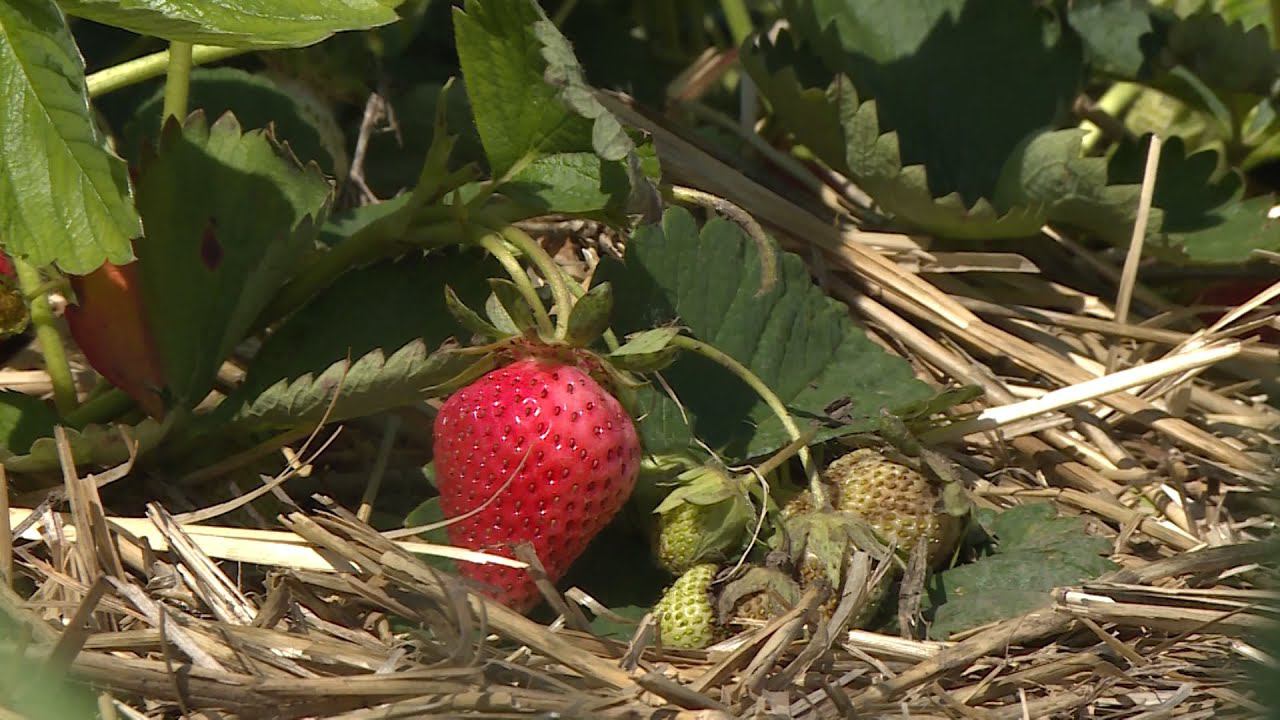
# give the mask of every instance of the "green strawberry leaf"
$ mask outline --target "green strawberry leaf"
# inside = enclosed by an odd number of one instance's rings
[[[933,391],[913,377],[909,364],[874,345],[850,319],[847,307],[831,299],[813,284],[802,259],[781,251],[776,286],[760,296],[761,267],[756,246],[737,225],[717,218],[700,230],[687,210],[669,209],[661,224],[641,227],[629,241],[624,261],[604,260],[596,271],[597,282],[611,282],[615,294],[614,331],[624,334],[680,323],[693,335],[737,359],[762,379],[794,412],[824,418],[826,405],[839,398],[850,397],[847,427],[818,429],[818,439],[875,428],[881,409],[894,410],[929,396]],[[731,462],[762,456],[789,443],[789,436],[758,395],[728,371],[699,356],[687,352],[662,374],[680,400],[680,406],[652,385],[639,391],[637,400],[643,409],[639,425],[648,453],[686,450],[697,435]]]
[[[494,177],[503,177],[518,165],[546,155],[591,151],[592,121],[571,112],[558,98],[558,90],[544,80],[548,62],[542,57],[543,43],[534,32],[534,25],[547,18],[535,3],[525,0],[508,0],[500,3],[468,0],[464,9],[454,8],[454,23],[458,54],[476,125]]]
[[[1246,93],[1262,97],[1270,96],[1274,84],[1280,75],[1280,57],[1271,45],[1270,34],[1264,26],[1256,26],[1246,29],[1241,21],[1231,21],[1208,8],[1180,19],[1169,28],[1167,43],[1163,50],[1168,66],[1183,66],[1208,86],[1218,91]]]
[[[559,212],[564,213],[586,214],[602,211],[618,212],[624,209],[630,194],[630,184],[624,164],[607,161],[590,152],[567,152],[540,157],[525,164],[501,188],[502,194],[519,203],[541,213]]]
[[[14,391],[0,391],[0,450],[15,454],[23,454],[28,452],[34,442],[39,438],[52,436],[55,425],[59,424],[59,417],[48,404],[38,398]]]
[[[405,405],[420,399],[423,388],[443,382],[469,365],[470,356],[430,352],[450,338],[465,339],[471,334],[447,309],[444,289],[446,281],[462,301],[478,306],[488,292],[487,277],[500,271],[495,262],[471,253],[442,253],[425,256],[412,254],[348,272],[289,319],[264,342],[241,387],[224,404],[227,412],[236,412],[250,425],[286,426],[320,418],[340,381],[342,390],[330,419],[337,420]]]
[[[6,111],[0,135],[0,238],[8,252],[38,265],[54,264],[70,274],[88,274],[108,260],[121,265],[133,260],[132,239],[141,233],[141,223],[131,201],[126,165],[108,149],[106,138],[97,128],[88,101],[83,61],[61,11],[52,0],[16,0],[0,4],[0,85],[6,89]]]
[[[1144,43],[1149,44],[1156,39],[1151,6],[1146,0],[1079,0],[1068,7],[1067,20],[1071,27],[1081,37],[1087,61],[1096,70],[1119,77],[1137,78],[1149,70],[1148,63],[1149,52],[1144,49]]]
[[[1082,52],[1072,37],[1049,15],[1026,3],[1009,4],[998,0],[905,0],[901,2],[849,3],[842,0],[789,0],[784,7],[797,35],[822,58],[831,74],[850,77],[860,97],[875,100],[880,127],[895,134],[903,167],[927,167],[927,188],[934,198],[955,193],[968,206],[989,195],[1008,156],[1030,134],[1043,131],[1076,96],[1083,76]],[[1000,82],[982,81],[997,67]],[[951,108],[950,113],[935,112],[940,107]]]
[[[958,631],[1009,618],[1052,603],[1051,589],[1096,578],[1116,567],[1107,557],[1112,545],[1103,538],[1088,535],[1085,522],[1078,517],[1059,517],[1051,503],[1037,503],[1016,507],[999,514],[985,524],[989,533],[995,536],[997,543],[995,554],[933,575],[928,582],[924,607],[932,617],[929,633],[932,638],[943,639]]]
[[[396,21],[398,17],[395,10],[402,0],[244,0],[211,2],[194,0],[58,0],[67,13],[141,34],[177,41],[246,48],[301,47],[321,41],[336,32],[372,28]]]
[[[475,122],[493,176],[501,181],[499,192],[536,211],[620,216],[626,209],[634,183],[643,182],[629,172],[631,157],[641,165],[653,154],[638,147],[619,122],[593,96],[569,44],[537,4],[528,0],[493,2],[467,0],[464,9],[455,9],[454,22],[458,53]]]
[[[611,612],[620,619],[602,615],[597,616],[590,621],[590,631],[598,637],[616,640],[622,642],[629,642],[634,636],[639,623],[652,608],[630,605],[610,608]]]
[[[393,197],[405,188],[412,188],[418,184],[427,152],[437,134],[436,117],[441,105],[442,86],[438,84],[419,84],[400,94],[393,94],[388,98],[400,127],[400,133],[375,133],[369,138],[365,166],[367,184],[380,197]],[[457,141],[449,158],[449,166],[456,168],[470,162],[484,165],[484,152],[478,137],[463,83],[455,81],[444,93],[445,126],[449,133],[456,135]]]
[[[67,428],[66,432],[68,443],[78,466],[113,466],[126,461],[129,457],[130,443],[136,442],[138,454],[143,454],[156,447],[167,433],[168,426],[149,418],[136,425],[91,425],[80,430]],[[30,473],[55,471],[62,467],[51,426],[46,434],[33,440],[29,448],[18,454],[0,450],[0,461],[9,472]],[[36,416],[30,428],[22,428],[22,432],[33,432],[42,420]],[[10,441],[16,437],[10,433]]]
[[[146,235],[137,242],[144,301],[173,398],[188,408],[201,401],[210,389],[218,367],[254,323],[265,306],[312,248],[330,198],[331,189],[314,166],[304,172],[293,159],[282,155],[262,131],[242,132],[234,116],[226,114],[210,127],[201,113],[194,113],[184,127],[171,120],[162,134],[157,157],[143,163],[138,186],[138,206],[146,226]]]
[[[189,107],[204,110],[206,117],[217,118],[232,111],[244,128],[257,129],[274,125],[273,133],[276,139],[286,144],[302,163],[315,161],[328,176],[345,177],[349,163],[345,139],[330,106],[300,84],[249,73],[235,68],[197,68],[190,74]],[[160,89],[148,99],[139,105],[125,129],[124,149],[127,156],[134,157],[144,142],[153,141],[159,134],[164,89]]]
[[[1051,131],[1078,90],[1085,65],[1075,36],[1032,6],[977,0],[926,1],[858,5],[826,0],[793,0],[786,5],[793,30],[772,40],[762,37],[742,48],[742,62],[786,128],[826,163],[850,176],[899,222],[943,236],[980,239],[1034,235],[1047,220],[1077,225],[1117,242],[1127,240],[1139,190],[1136,186],[1106,186],[1106,161],[1083,156],[1080,131]],[[1001,112],[938,113],[928,109],[939,107],[1003,108]],[[972,82],[1001,67],[1001,82]]]
[[[1163,145],[1153,203],[1164,210],[1164,220],[1151,248],[1170,260],[1206,264],[1231,264],[1249,261],[1254,249],[1280,250],[1280,224],[1269,216],[1276,201],[1272,195],[1262,195],[1244,200],[1244,179],[1233,169],[1223,169],[1222,155],[1211,147],[1190,153],[1181,138],[1174,136]],[[1129,182],[1141,177],[1149,141],[1123,143],[1117,148],[1110,161],[1108,172],[1114,182]]]

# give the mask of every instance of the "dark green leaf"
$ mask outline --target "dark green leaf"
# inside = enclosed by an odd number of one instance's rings
[[[1228,264],[1250,260],[1253,249],[1280,250],[1280,223],[1269,216],[1275,200],[1267,194],[1243,200],[1244,184],[1241,175],[1233,169],[1223,169],[1223,160],[1217,150],[1209,149],[1189,153],[1180,137],[1172,137],[1162,146],[1158,177],[1152,203],[1164,210],[1164,221],[1151,249],[1164,251],[1170,259],[1209,264]],[[1115,182],[1132,182],[1141,177],[1148,141],[1140,143],[1123,143],[1113,154],[1108,171]]]
[[[1083,76],[1082,53],[1073,35],[1062,32],[1057,19],[1028,3],[1009,3],[1002,0],[881,0],[877,2],[850,3],[843,0],[790,0],[784,7],[796,34],[823,59],[831,73],[850,77],[860,97],[875,100],[880,128],[894,132],[903,167],[918,165],[928,169],[928,191],[936,198],[956,192],[967,206],[989,196],[1006,159],[1028,134],[1041,131],[1067,108],[1079,90]]]
[[[827,404],[841,397],[853,398],[849,413],[852,430],[873,428],[881,408],[895,409],[930,395],[929,388],[915,379],[908,364],[876,347],[850,319],[847,307],[831,299],[813,284],[803,261],[793,254],[779,253],[778,283],[759,297],[761,267],[755,245],[736,224],[713,219],[700,231],[689,212],[674,208],[666,213],[661,225],[642,227],[629,241],[624,262],[602,261],[595,277],[613,284],[615,301],[613,329],[624,334],[681,322],[694,335],[744,363],[796,411],[821,417]],[[680,400],[695,433],[732,462],[763,455],[786,445],[790,438],[776,418],[753,391],[725,369],[689,352],[663,373]],[[640,425],[648,452],[683,451],[691,441],[691,430],[675,403],[651,387],[640,392],[645,415]],[[823,428],[819,438],[851,430]]]
[[[647,607],[631,606],[624,606],[609,609],[623,621],[621,621],[602,615],[596,617],[591,621],[590,626],[592,633],[599,637],[627,642],[633,638],[641,619],[651,610]]]
[[[1082,39],[1087,59],[1094,68],[1106,73],[1127,78],[1139,78],[1146,68],[1149,50],[1163,39],[1154,35],[1151,4],[1145,0],[1078,0],[1070,4],[1067,15],[1068,22]]]
[[[592,152],[570,153],[566,152],[537,158],[521,168],[510,180],[501,185],[501,193],[521,204],[538,211],[582,214],[615,211],[625,208],[630,192],[630,185],[625,167],[621,163],[605,161]]]
[[[547,63],[545,74],[546,81],[561,89],[561,99],[568,107],[580,116],[593,121],[592,134],[592,148],[599,157],[611,161],[622,160],[635,149],[635,145],[616,118],[594,97],[592,88],[587,85],[582,69],[569,43],[553,22],[544,17],[533,25],[534,34],[543,43],[542,54]]]
[[[446,285],[445,290],[445,300],[446,306],[450,313],[461,326],[476,334],[493,339],[501,338],[504,334],[464,303],[452,288]]]
[[[138,453],[145,453],[154,448],[163,438],[169,427],[149,418],[136,425],[91,425],[81,430],[67,429],[67,440],[78,466],[113,466],[124,462],[130,457],[130,443],[136,443]],[[50,428],[49,433],[36,438],[22,454],[3,455],[3,464],[8,471],[20,473],[57,471],[61,466],[58,450]],[[24,433],[37,429],[37,422],[32,422],[31,426],[19,428]]]
[[[398,20],[395,10],[402,0],[189,0],[59,0],[59,4],[70,14],[167,40],[237,47],[299,47],[312,44],[340,31],[372,28]]]
[[[931,637],[944,639],[952,633],[994,621],[1010,618],[1050,604],[1052,589],[1095,578],[1113,569],[1115,565],[1105,557],[1112,545],[1106,539],[1089,535],[1084,521],[1076,517],[1059,517],[1051,504],[1038,503],[1015,507],[987,520],[984,524],[997,538],[996,553],[934,575],[928,582],[926,608],[932,608]]]
[[[281,82],[260,74],[253,74],[234,68],[198,69],[191,74],[189,107],[204,110],[206,118],[217,118],[228,112],[234,113],[241,126],[247,129],[259,129],[274,125],[274,138],[286,144],[302,163],[315,161],[327,175],[345,178],[349,162],[345,139],[330,106],[301,84]],[[134,157],[143,142],[153,141],[159,135],[163,94],[162,88],[137,108],[125,132],[125,152]]]
[[[343,383],[345,397],[358,390],[368,397],[344,413],[349,414],[373,407],[393,407],[413,402],[428,370],[426,357],[449,338],[464,338],[468,333],[447,310],[444,287],[449,282],[463,301],[478,305],[488,292],[486,277],[499,269],[484,254],[443,252],[422,257],[420,253],[350,271],[291,317],[264,342],[240,390],[224,404],[231,409],[248,402],[261,405],[260,395],[284,396],[292,385],[313,386],[323,377],[335,382],[348,358],[355,363]],[[274,412],[273,422],[289,423],[284,404],[273,402],[282,412]],[[324,403],[335,386],[329,387],[329,395],[318,393]],[[378,382],[385,382],[388,390],[380,392]]]
[[[527,0],[505,0],[501,2],[468,0],[464,9],[454,9],[454,23],[458,53],[477,128],[495,177],[502,177],[518,164],[531,161],[543,155],[591,151],[592,121],[570,112],[558,97],[558,91],[543,79],[548,64],[542,55],[543,44],[535,34],[534,24],[547,18],[536,4]]]
[[[5,88],[5,112],[0,127],[0,240],[7,251],[38,265],[54,264],[70,274],[88,274],[108,260],[121,265],[134,258],[130,243],[142,230],[131,200],[126,165],[110,151],[91,114],[85,82],[83,60],[61,12],[52,0],[14,0],[0,4],[0,87]]]
[[[146,226],[146,236],[137,242],[144,300],[171,392],[178,403],[192,406],[202,400],[212,386],[216,371],[277,291],[312,248],[330,196],[330,187],[314,167],[306,172],[278,151],[262,131],[243,133],[234,116],[226,114],[211,126],[196,112],[184,127],[170,121],[162,136],[158,156],[143,165],[138,186],[138,206]]]
[[[475,352],[454,348],[442,348],[433,352],[420,340],[415,340],[389,355],[378,348],[361,357],[337,362],[318,374],[306,374],[294,380],[280,380],[239,408],[232,420],[250,427],[288,427],[316,423],[323,419],[332,422],[369,415],[418,401],[438,387],[453,388],[475,378],[492,367],[492,363]]]
[[[645,164],[637,145],[618,120],[595,99],[568,42],[537,4],[528,0],[482,1],[468,0],[465,11],[456,10],[454,15],[458,52],[475,121],[493,175],[502,182],[498,190],[523,205],[542,212],[621,214],[626,211],[634,184],[642,183],[628,171],[632,163]]]
[[[601,336],[609,325],[613,304],[612,286],[605,282],[595,285],[575,303],[570,312],[566,339],[570,344],[580,347],[585,347]]]
[[[13,454],[25,454],[37,438],[52,436],[54,426],[60,422],[57,414],[43,401],[38,398],[14,391],[0,391],[0,447]]]

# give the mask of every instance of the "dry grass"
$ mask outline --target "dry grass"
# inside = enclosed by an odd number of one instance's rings
[[[68,463],[52,504],[0,511],[0,522],[10,522],[0,560],[27,591],[0,586],[0,608],[28,628],[9,647],[104,692],[103,709],[116,717],[294,718],[555,717],[609,718],[846,717],[972,718],[1170,718],[1253,717],[1262,713],[1244,681],[1251,662],[1275,663],[1253,644],[1260,628],[1276,619],[1277,595],[1252,583],[1275,522],[1258,500],[1273,484],[1280,412],[1251,398],[1248,363],[1280,360],[1280,348],[1231,337],[1259,323],[1231,324],[1210,334],[1193,332],[1109,257],[1097,257],[1048,228],[1045,242],[1111,281],[1127,309],[1116,314],[1111,300],[1036,274],[1034,263],[1016,253],[931,253],[924,238],[864,232],[843,220],[860,198],[845,181],[823,173],[805,207],[747,179],[668,126],[607,95],[615,112],[653,134],[671,179],[742,206],[786,246],[812,260],[815,276],[866,323],[880,344],[910,360],[921,378],[940,387],[976,384],[984,393],[964,431],[937,436],[947,453],[970,471],[974,502],[996,509],[1039,500],[1089,520],[1093,532],[1111,540],[1118,571],[1079,587],[1058,589],[1051,606],[941,642],[834,628],[820,618],[814,591],[789,612],[702,652],[676,652],[654,647],[653,622],[641,622],[630,644],[583,633],[582,609],[601,610],[580,591],[556,597],[563,617],[546,627],[472,594],[454,577],[435,571],[416,554],[449,550],[391,540],[364,522],[377,497],[367,492],[358,515],[320,497],[321,511],[287,511],[261,531],[186,525],[155,502],[144,518],[114,518],[98,498],[103,476],[84,476]],[[617,239],[603,229],[550,221],[529,227],[543,235],[578,277],[588,272],[600,252],[616,252]],[[39,390],[42,381],[28,373],[10,379]],[[267,453],[301,438],[295,435],[264,446]],[[800,172],[795,163],[781,163],[778,172]]]

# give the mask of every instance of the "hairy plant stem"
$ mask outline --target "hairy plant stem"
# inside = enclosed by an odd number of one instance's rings
[[[174,116],[181,122],[187,114],[191,72],[193,63],[193,48],[191,43],[172,41],[170,45],[162,115],[162,121]]]
[[[540,332],[546,336],[552,335],[554,331],[551,319],[525,269],[507,246],[499,232],[488,232],[483,234],[477,233],[476,242],[492,255],[501,264],[517,287],[532,311]]]
[[[55,323],[55,318],[46,294],[43,289],[44,284],[39,270],[23,259],[16,256],[12,258],[20,289],[30,304],[30,320],[42,352],[46,371],[50,377],[55,405],[59,413],[64,416],[74,411],[78,405],[76,389],[62,338]]]
[[[730,356],[711,345],[687,336],[680,335],[671,340],[672,345],[694,352],[715,362],[732,372],[756,392],[780,420],[793,441],[803,441],[804,436],[781,400],[774,391],[748,368]],[[810,488],[815,504],[819,507],[829,507],[826,489],[823,485],[818,471],[807,446],[803,442],[796,452],[806,472]]]
[[[86,81],[90,97],[96,97],[164,75],[170,64],[170,50],[164,50],[116,65],[88,75]],[[196,66],[210,63],[247,53],[250,49],[200,45],[193,45],[191,49],[191,65]]]
[[[555,338],[562,341],[567,335],[570,310],[573,304],[572,296],[568,288],[561,268],[541,247],[535,240],[522,230],[512,225],[506,225],[500,232],[503,238],[517,247],[526,258],[532,262],[549,285],[557,312],[555,327]]]

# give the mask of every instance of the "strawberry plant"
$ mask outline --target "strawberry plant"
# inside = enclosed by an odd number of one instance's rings
[[[0,340],[15,371],[0,390],[0,490],[19,503],[15,543],[75,542],[46,556],[10,541],[0,555],[0,626],[24,626],[27,604],[52,597],[63,638],[41,660],[56,671],[83,654],[154,642],[198,667],[163,713],[275,697],[277,669],[300,681],[458,661],[483,637],[462,678],[535,693],[488,698],[487,710],[572,714],[547,699],[571,685],[614,690],[689,710],[806,713],[822,689],[840,713],[906,712],[910,690],[1029,640],[1082,628],[1105,638],[1091,656],[1139,677],[1148,644],[1095,596],[1182,577],[1148,606],[1166,607],[1200,578],[1239,583],[1255,556],[1217,551],[1274,523],[1237,519],[1221,488],[1256,490],[1274,462],[1275,317],[1267,314],[1275,286],[1278,48],[1276,19],[1258,3],[1137,0],[815,0],[615,3],[602,0],[239,0],[0,0]],[[1233,379],[1210,388],[1203,363],[1130,383],[1165,343],[1176,361],[1208,349]],[[979,707],[1007,684],[984,680],[941,708]],[[378,688],[379,713],[414,714],[417,700]],[[1257,306],[1225,333],[1196,334],[1246,302]],[[870,662],[861,696],[842,697],[865,673],[814,677],[853,662]],[[1245,612],[1215,590],[1196,611]],[[116,691],[116,674],[76,665],[82,677]],[[128,691],[158,688],[155,652],[143,675]],[[281,716],[320,716],[294,694]],[[1206,549],[1208,560],[1171,564],[1177,552]],[[232,575],[204,554],[254,569]],[[852,629],[904,635],[872,643]],[[242,546],[275,537],[262,558]],[[328,639],[288,646],[303,630]],[[244,692],[209,689],[229,677]],[[33,595],[27,580],[56,577]]]

